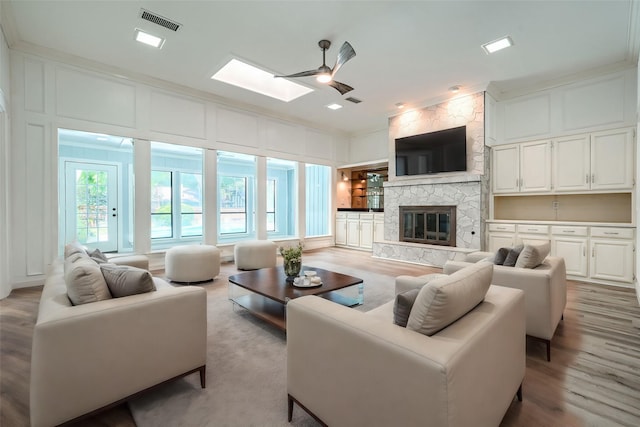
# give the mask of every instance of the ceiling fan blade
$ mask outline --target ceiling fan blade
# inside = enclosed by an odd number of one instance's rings
[[[310,76],[314,76],[320,73],[320,70],[316,69],[314,70],[310,70],[297,73],[289,75],[279,75],[273,77],[288,78],[303,77]]]
[[[339,68],[356,55],[356,53],[352,46],[346,40],[341,47],[339,52],[337,56],[336,63],[332,71],[332,76],[335,75]]]
[[[327,84],[332,87],[339,91],[342,95],[353,90],[354,88],[350,86],[343,83],[333,80],[327,83]]]

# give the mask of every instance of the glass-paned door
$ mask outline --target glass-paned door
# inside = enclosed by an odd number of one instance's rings
[[[67,242],[75,240],[91,248],[97,248],[104,252],[118,251],[118,200],[117,187],[118,171],[117,166],[97,163],[65,162],[65,169],[65,238]]]

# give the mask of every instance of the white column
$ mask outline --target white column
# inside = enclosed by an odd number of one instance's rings
[[[218,183],[217,178],[217,150],[204,149],[204,165],[203,188],[204,203],[203,210],[203,222],[204,244],[213,245],[217,245],[217,227],[218,221],[217,198]]]
[[[260,240],[267,239],[266,222],[266,196],[267,166],[266,157],[260,156],[256,156],[256,193],[257,191],[256,200],[256,206],[254,214],[256,229],[256,238]]]
[[[134,142],[134,180],[135,184],[134,191],[134,252],[143,254],[150,253],[151,249],[151,162],[150,141],[137,138]]]
[[[306,164],[302,162],[298,162],[297,165],[297,186],[296,190],[297,198],[297,216],[296,220],[297,226],[298,236],[302,241],[306,236]]]

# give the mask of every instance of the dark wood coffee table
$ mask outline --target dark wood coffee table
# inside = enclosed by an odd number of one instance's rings
[[[256,316],[286,331],[286,305],[289,300],[308,295],[316,295],[347,306],[359,305],[363,303],[363,279],[309,266],[303,266],[301,271],[311,270],[316,271],[318,276],[322,279],[322,286],[310,288],[300,288],[286,282],[286,276],[282,266],[273,267],[239,273],[229,277],[229,297],[233,303],[243,307]],[[358,285],[358,296],[351,298],[336,291],[350,287]],[[234,295],[233,286],[238,286],[251,292],[241,295]]]

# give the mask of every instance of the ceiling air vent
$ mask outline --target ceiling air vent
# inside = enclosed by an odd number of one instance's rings
[[[352,97],[348,97],[344,99],[347,101],[349,101],[355,104],[362,102],[362,100]]]
[[[174,31],[177,31],[181,26],[181,24],[163,17],[159,15],[153,13],[145,9],[141,9],[139,17],[143,19]]]

